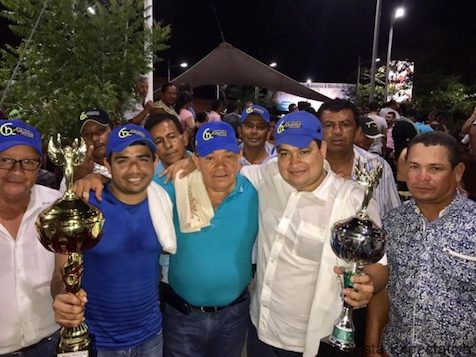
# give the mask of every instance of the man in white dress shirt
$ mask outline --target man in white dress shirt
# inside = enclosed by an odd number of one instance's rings
[[[50,294],[50,283],[54,268],[54,253],[47,251],[39,242],[35,224],[38,215],[59,197],[59,192],[43,186],[35,185],[41,162],[42,150],[40,133],[33,127],[20,120],[0,120],[0,291],[0,356],[5,357],[54,357],[59,337],[53,311],[51,307],[53,300]]]
[[[243,167],[241,171],[258,189],[260,205],[260,224],[258,238],[258,250],[256,286],[252,299],[251,314],[251,325],[248,338],[248,356],[314,356],[318,353],[320,340],[330,334],[341,309],[341,288],[334,272],[334,266],[340,263],[330,247],[331,228],[334,222],[351,217],[359,209],[363,199],[363,190],[357,183],[335,176],[326,160],[326,144],[322,139],[321,125],[317,118],[304,111],[289,113],[276,124],[276,140],[278,159],[263,164]],[[362,306],[368,303],[374,293],[383,288],[387,279],[387,267],[380,264],[373,264],[364,269],[367,275],[353,277],[354,289],[344,289],[345,301],[353,306]],[[372,199],[369,209],[370,216],[379,223],[379,215],[376,203]]]

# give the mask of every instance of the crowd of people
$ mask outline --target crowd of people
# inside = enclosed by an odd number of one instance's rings
[[[396,102],[372,103],[361,111],[350,101],[338,98],[324,102],[317,111],[292,107],[286,115],[273,117],[265,107],[250,102],[239,112],[236,103],[211,102],[210,112],[194,112],[192,91],[178,91],[172,83],[162,85],[160,101],[146,103],[147,87],[142,79],[137,85],[123,124],[116,126],[101,108],[88,108],[78,115],[79,133],[87,145],[86,161],[74,169],[75,192],[104,213],[105,221],[102,237],[98,245],[84,252],[84,273],[79,294],[66,293],[61,273],[66,256],[47,252],[38,240],[34,224],[38,215],[62,194],[64,183],[53,189],[36,183],[47,159],[39,130],[19,119],[0,119],[0,286],[4,292],[0,298],[0,357],[55,356],[60,327],[74,327],[86,321],[98,356],[242,356],[323,356],[343,301],[354,308],[357,356],[476,356],[476,214],[475,191],[465,174],[476,161],[476,107],[461,129],[464,137],[456,139],[448,133],[443,120],[436,114],[426,121],[418,112],[401,110]],[[352,276],[352,288],[342,289],[339,276],[346,264],[333,253],[330,242],[333,224],[355,215],[361,207],[365,190],[357,181],[356,167],[372,172],[381,167],[382,175],[368,207],[369,217],[387,232],[388,252],[379,262],[365,266],[363,274]]]

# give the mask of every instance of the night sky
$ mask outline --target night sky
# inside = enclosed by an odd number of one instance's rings
[[[310,78],[314,81],[333,82],[355,82],[358,55],[364,63],[371,59],[375,8],[376,0],[243,0],[239,1],[221,0],[154,0],[154,15],[156,19],[172,26],[172,36],[169,42],[171,48],[160,56],[178,64],[183,59],[193,65],[221,42],[220,32],[212,10],[213,3],[226,41],[265,63],[276,61],[278,70],[299,81]],[[476,82],[476,0],[382,0],[382,10],[378,56],[385,61],[391,12],[398,6],[406,7],[406,15],[395,24],[392,59],[414,59],[416,79],[419,73],[459,75],[468,85]],[[4,19],[0,19],[0,43],[12,42],[13,38],[6,28]],[[164,63],[157,65],[158,74],[166,76],[166,67]],[[180,73],[180,69],[173,69],[172,78]]]

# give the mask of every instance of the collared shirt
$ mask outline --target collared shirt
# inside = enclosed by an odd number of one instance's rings
[[[476,356],[476,203],[458,194],[449,206],[443,210],[435,221],[428,222],[420,212],[414,200],[409,201],[389,213],[382,222],[390,240],[387,251],[390,275],[389,282],[390,308],[389,321],[384,331],[384,348],[389,356],[395,357],[424,356]]]
[[[420,134],[428,133],[433,131],[433,129],[428,125],[422,122],[415,122],[414,124]]]
[[[376,114],[369,114],[368,117],[370,117],[375,122],[380,133],[385,135],[388,127],[387,123],[384,117],[382,117]],[[383,138],[377,138],[373,140],[373,142],[368,151],[372,153],[377,153],[375,154],[383,155],[384,153],[383,142]]]
[[[355,180],[354,170],[359,161],[359,160],[363,163],[366,170],[369,171],[375,170],[377,164],[380,163],[383,167],[382,177],[374,191],[373,198],[377,201],[382,216],[392,209],[398,207],[401,203],[396,186],[392,170],[386,161],[378,155],[370,153],[354,145],[354,164],[352,172],[352,179]]]
[[[133,94],[129,100],[127,104],[127,109],[124,113],[123,115],[126,120],[130,121],[144,110],[144,98],[141,97],[135,94]],[[147,117],[148,116],[146,116],[141,124],[142,126],[145,121]]]
[[[198,306],[223,306],[227,305],[237,298],[247,286],[251,279],[251,253],[258,229],[258,196],[256,190],[247,179],[238,174],[236,178],[236,184],[233,190],[215,210],[210,226],[203,228],[199,232],[185,233],[181,232],[176,206],[174,209],[174,221],[177,238],[177,253],[170,256],[169,275],[169,283],[175,292],[190,304]],[[170,183],[164,186],[175,204],[175,196],[173,187]],[[161,180],[154,176],[154,181],[162,185]]]
[[[167,113],[174,115],[179,119],[179,115],[178,114],[175,110],[173,106],[169,106],[165,104],[162,100],[159,100],[159,101],[155,103],[155,107],[158,108],[162,109]]]
[[[29,204],[24,214],[16,239],[11,236],[4,226],[0,224],[0,354],[6,354],[34,344],[53,333],[59,328],[55,322],[52,306],[53,300],[50,293],[50,284],[54,268],[54,254],[43,247],[39,240],[35,225],[38,215],[59,197],[59,192],[43,186],[36,185],[32,188]]]
[[[241,172],[250,179],[258,190],[260,202],[260,228],[258,236],[258,256],[256,278],[256,290],[252,297],[251,320],[257,329],[259,338],[266,343],[279,348],[302,353],[309,340],[314,341],[313,357],[316,354],[320,339],[331,333],[333,324],[340,311],[341,303],[339,296],[341,289],[332,268],[339,261],[330,248],[331,227],[336,220],[347,218],[356,213],[363,199],[363,190],[358,184],[338,177],[332,172],[328,163],[323,163],[327,174],[323,182],[312,192],[300,192],[285,182],[279,172],[277,160],[271,160],[267,164],[243,167]],[[369,214],[375,221],[379,222],[375,201],[370,201]],[[323,309],[322,315],[315,317],[316,306]],[[319,325],[318,330],[308,327],[311,323]],[[344,197],[337,198],[338,193],[344,193]],[[323,319],[316,323],[311,319]]]
[[[261,163],[264,163],[273,158],[276,157],[276,149],[274,145],[270,143],[266,142],[264,148],[267,155],[267,156],[263,162]],[[243,166],[249,165],[253,164],[251,163],[242,155],[240,159],[240,164]],[[240,149],[243,150],[243,142],[240,146]]]

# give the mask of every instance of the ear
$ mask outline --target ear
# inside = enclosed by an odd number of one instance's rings
[[[105,159],[103,161],[104,165],[110,174],[112,174],[111,167],[111,166],[107,158],[103,158]]]
[[[197,170],[200,171],[199,158],[195,152],[192,156],[192,159],[195,165]]]
[[[238,133],[240,139],[242,139],[242,129],[240,124],[237,129]]]
[[[322,140],[320,146],[320,148],[321,154],[324,160],[326,159],[327,148],[327,144],[326,141]]]
[[[462,162],[461,162],[457,164],[453,170],[457,182],[460,183],[462,179],[463,174],[465,170],[465,164]]]
[[[183,139],[184,144],[185,148],[189,143],[189,135],[188,131],[185,131],[181,134]]]

